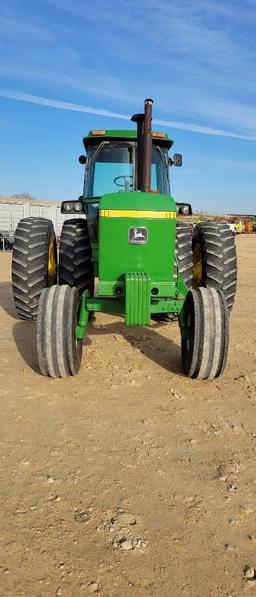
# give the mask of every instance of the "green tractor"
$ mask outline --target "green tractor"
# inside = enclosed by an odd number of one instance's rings
[[[229,337],[229,314],[235,298],[237,269],[234,239],[228,225],[211,222],[196,225],[192,236],[190,226],[181,219],[192,212],[190,205],[176,203],[170,193],[169,166],[180,166],[182,161],[180,153],[168,158],[168,151],[173,143],[165,133],[151,131],[153,100],[146,99],[143,113],[134,115],[131,120],[137,124],[137,130],[93,130],[83,140],[86,153],[78,159],[85,167],[83,195],[76,201],[62,202],[62,213],[72,215],[72,219],[65,219],[61,235],[58,261],[55,235],[52,223],[44,218],[26,218],[20,221],[14,239],[12,276],[14,300],[17,312],[24,319],[37,320],[37,352],[40,371],[44,375],[56,378],[63,378],[77,374],[81,364],[83,341],[90,316],[98,312],[123,314],[125,326],[149,326],[152,318],[164,318],[172,313],[178,315],[181,337],[181,355],[184,374],[192,378],[211,379],[221,375],[226,365]]]

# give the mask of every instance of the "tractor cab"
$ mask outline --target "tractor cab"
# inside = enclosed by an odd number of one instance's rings
[[[133,191],[138,189],[138,172],[137,165],[138,153],[137,132],[129,130],[96,130],[89,133],[83,140],[87,155],[79,158],[80,162],[85,164],[85,172],[83,197],[95,197],[99,198],[108,193]],[[152,132],[152,138],[151,190],[166,195],[170,195],[169,166],[168,150],[173,143],[164,132]]]
[[[86,155],[79,156],[79,162],[85,166],[83,194],[80,199],[86,206],[86,211],[91,240],[94,242],[98,240],[98,217],[100,200],[104,195],[116,193],[126,193],[143,190],[142,175],[143,148],[140,139],[140,122],[137,130],[93,130],[83,139]],[[151,167],[149,192],[169,196],[170,188],[169,167],[173,164],[179,167],[182,163],[182,158],[180,154],[175,154],[171,160],[168,155],[168,151],[174,143],[165,132],[152,131],[152,151],[150,157]],[[138,114],[134,118],[137,123]]]
[[[85,166],[83,192],[77,201],[62,201],[61,211],[65,214],[77,214],[85,211],[87,217],[91,240],[93,242],[97,241],[99,205],[102,197],[107,194],[126,193],[137,191],[144,191],[167,196],[171,196],[169,170],[170,166],[182,166],[182,154],[174,154],[172,158],[167,153],[174,143],[165,132],[155,131],[150,130],[149,135],[144,135],[144,114],[136,114],[130,119],[137,124],[137,130],[91,130],[83,140],[86,155],[80,155],[79,162]],[[182,215],[192,215],[191,205],[187,203],[176,203],[177,211]]]

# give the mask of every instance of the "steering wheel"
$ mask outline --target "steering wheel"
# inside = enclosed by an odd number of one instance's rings
[[[128,188],[126,187],[131,188],[133,185],[131,181],[130,183],[128,179],[133,179],[133,176],[129,175],[120,175],[122,176],[118,176],[114,179],[114,183],[119,187],[121,187],[126,189]],[[123,184],[116,182],[120,180],[121,179],[124,181]]]

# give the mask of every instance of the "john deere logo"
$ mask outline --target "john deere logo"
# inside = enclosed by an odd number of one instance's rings
[[[135,228],[131,227],[133,228],[129,228],[129,243],[132,244],[143,244],[147,243],[148,237],[148,232],[147,228],[143,227]]]

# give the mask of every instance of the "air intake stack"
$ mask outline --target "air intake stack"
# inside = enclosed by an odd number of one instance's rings
[[[144,103],[144,114],[136,114],[131,117],[132,121],[137,123],[137,151],[136,174],[137,181],[136,185],[136,189],[146,192],[149,192],[151,188],[151,175],[152,153],[152,129],[151,125],[152,119],[152,111],[153,99],[146,99]]]

